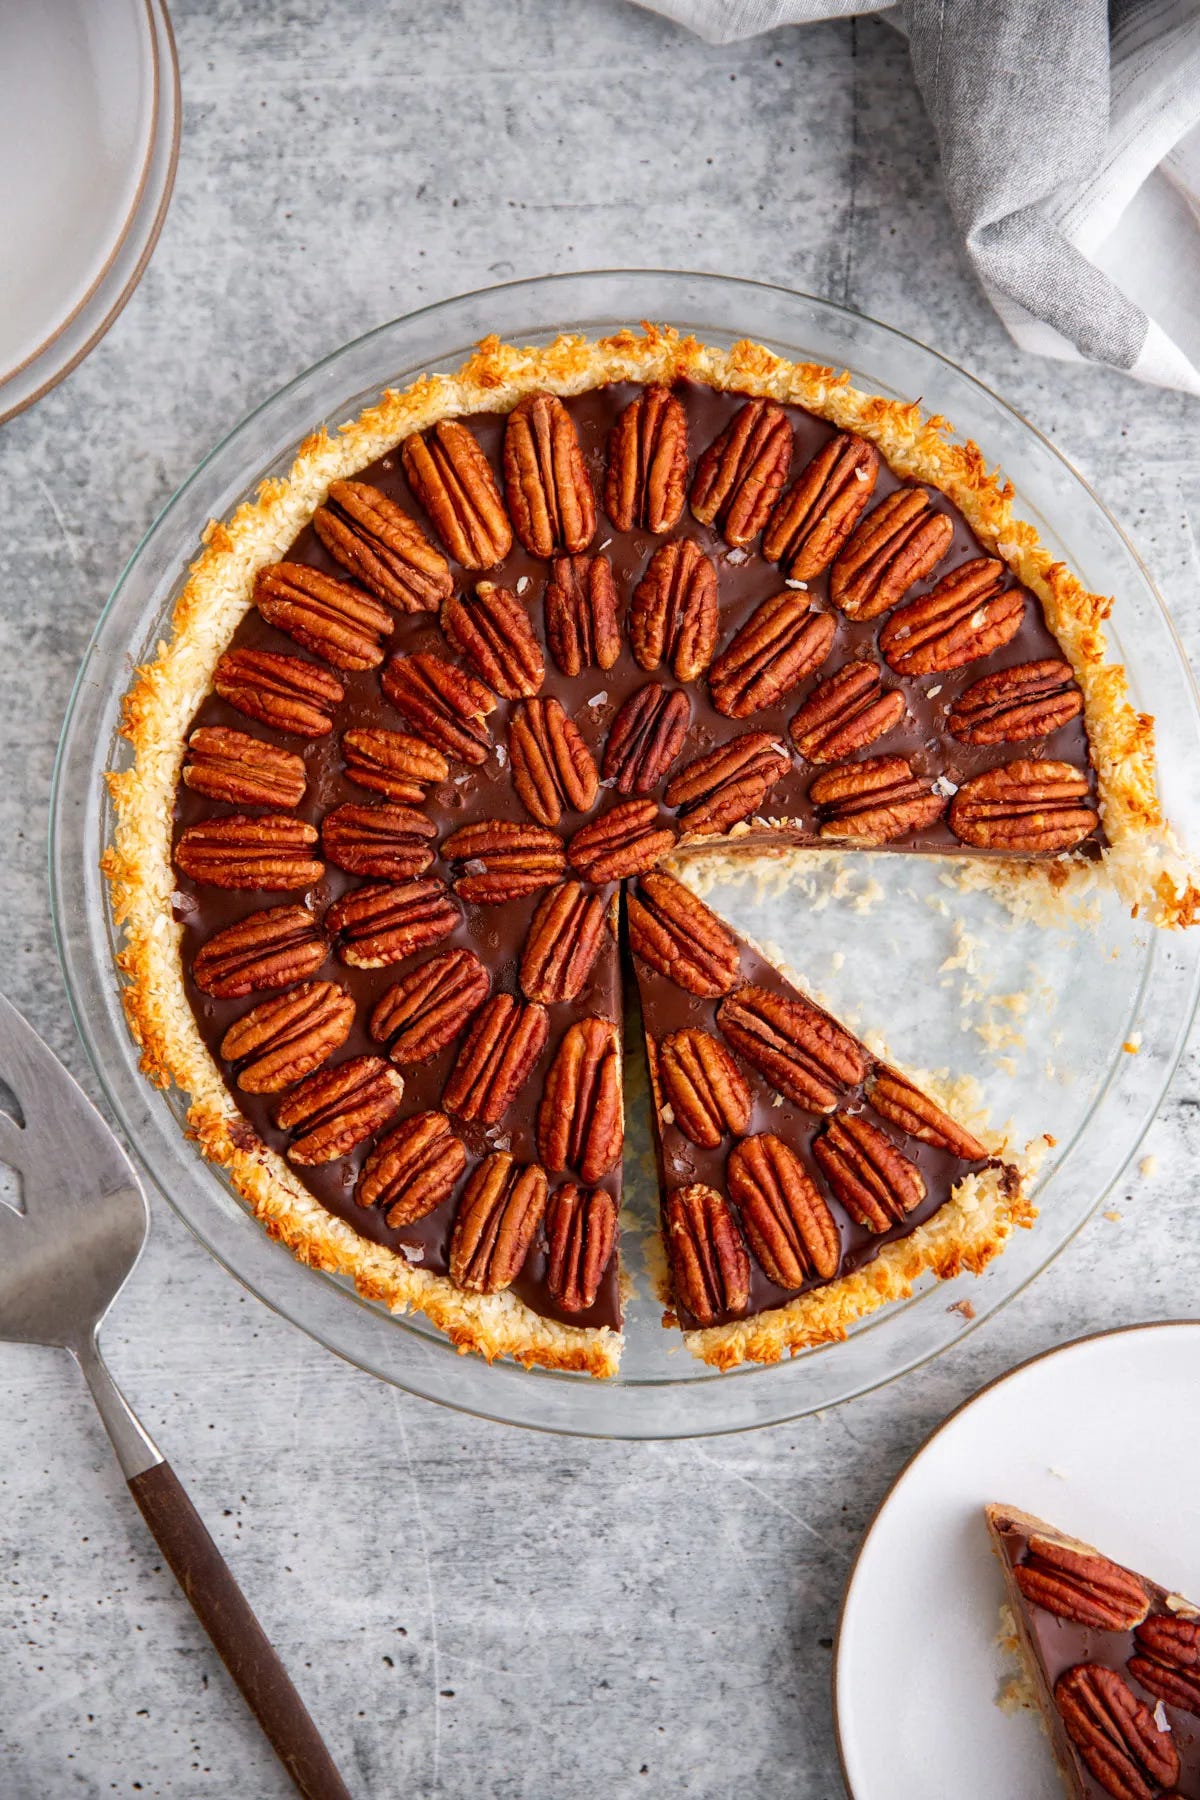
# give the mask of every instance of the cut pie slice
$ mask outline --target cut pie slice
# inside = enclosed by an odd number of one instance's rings
[[[1200,1609],[1151,1579],[1118,1565],[1098,1550],[1021,1511],[992,1503],[984,1510],[992,1546],[1002,1566],[1021,1659],[1069,1796],[1076,1800],[1191,1800],[1200,1793]]]

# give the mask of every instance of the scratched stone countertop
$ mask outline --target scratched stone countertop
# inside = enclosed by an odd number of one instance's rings
[[[76,665],[109,587],[159,507],[230,424],[323,354],[375,324],[437,299],[511,277],[624,263],[746,274],[829,297],[927,339],[1006,395],[1079,466],[1137,542],[1194,653],[1199,649],[1200,406],[1106,373],[1030,360],[1012,347],[958,253],[903,42],[880,22],[836,23],[716,50],[617,0],[286,0],[174,4],[185,102],[175,199],[149,272],[113,331],[68,382],[0,432],[1,984],[79,1075],[87,1075],[64,1001],[47,912],[44,839],[53,748]],[[1194,1047],[1145,1146],[1158,1169],[1134,1173],[1058,1262],[1012,1305],[922,1372],[810,1421],[733,1440],[640,1446],[549,1438],[468,1419],[396,1392],[340,1363],[241,1291],[155,1196],[151,1246],[105,1335],[113,1370],[182,1475],[360,1796],[724,1796],[737,1789],[822,1800],[841,1793],[829,1708],[830,1650],[842,1585],[862,1529],[900,1465],[949,1409],[1010,1365],[1069,1334],[1192,1310],[1200,1153],[1200,1074]],[[81,1382],[61,1354],[0,1346],[0,1792],[9,1800],[137,1794],[265,1800],[291,1792],[141,1527]]]

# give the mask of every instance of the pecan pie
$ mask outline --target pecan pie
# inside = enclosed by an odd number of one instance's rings
[[[1070,1800],[1173,1800],[1200,1793],[1200,1608],[1029,1514],[993,1504],[984,1509],[992,1546],[1002,1566],[1017,1647]]]
[[[535,352],[488,341],[463,369],[388,395],[338,434],[307,439],[291,472],[211,532],[178,606],[173,636],[126,697],[133,767],[111,778],[119,825],[105,864],[125,938],[126,1008],[151,1078],[189,1092],[193,1134],[275,1233],[305,1261],[352,1274],[364,1295],[424,1312],[462,1347],[605,1375],[619,1356],[622,989],[618,934],[624,906],[650,1050],[673,1312],[696,1353],[720,1367],[830,1339],[923,1274],[981,1268],[1030,1212],[1012,1167],[790,985],[665,867],[665,859],[814,845],[982,858],[1063,884],[1108,878],[1158,924],[1190,923],[1199,895],[1174,863],[1154,796],[1151,722],[1133,712],[1103,652],[1103,603],[1046,553],[972,446],[953,447],[942,423],[744,343],[725,353],[653,327],[594,343],[568,337]]]

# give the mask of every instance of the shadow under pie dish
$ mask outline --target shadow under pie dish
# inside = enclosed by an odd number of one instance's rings
[[[929,1270],[981,1268],[1029,1209],[995,1145],[965,1144],[932,1096],[897,1100],[882,1068],[693,898],[733,947],[700,991],[679,978],[666,858],[818,843],[991,859],[998,881],[1108,881],[1162,924],[1189,922],[1196,894],[1174,867],[1155,799],[1151,730],[1103,659],[1102,603],[1051,562],[970,446],[951,447],[935,421],[746,344],[723,353],[656,331],[522,352],[489,341],[464,369],[389,395],[336,437],[310,438],[289,475],[211,533],[176,610],[174,636],[125,702],[134,767],[110,778],[120,824],[106,865],[125,942],[126,1007],[149,1074],[190,1093],[192,1129],[263,1218],[304,1260],[352,1274],[366,1295],[423,1311],[465,1348],[608,1374],[619,1352],[620,905],[623,889],[659,1089],[703,1099],[699,1142],[660,1090],[659,1126],[674,1307],[693,1350],[721,1366],[826,1341]]]

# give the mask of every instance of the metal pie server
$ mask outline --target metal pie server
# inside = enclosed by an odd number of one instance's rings
[[[185,1594],[298,1790],[309,1800],[350,1800],[350,1796],[299,1694],[177,1477],[140,1424],[109,1374],[97,1344],[99,1327],[138,1259],[149,1228],[149,1212],[137,1174],[117,1139],[68,1072],[4,996],[0,994],[0,1077],[14,1095],[21,1118],[0,1109],[0,1160],[21,1176],[22,1211],[0,1202],[0,1339],[62,1347],[71,1353],[85,1376],[134,1498]]]

